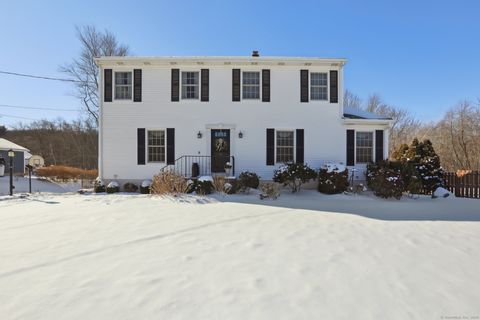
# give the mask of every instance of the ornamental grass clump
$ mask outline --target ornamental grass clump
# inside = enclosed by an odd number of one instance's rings
[[[287,163],[278,169],[274,171],[273,181],[289,187],[293,193],[298,192],[300,189],[302,184],[314,179],[317,177],[317,173],[306,164],[294,163]]]
[[[162,172],[154,176],[152,182],[150,186],[150,194],[167,195],[171,195],[175,196],[182,193],[187,193],[188,189],[188,184],[186,179],[181,175],[177,173],[168,171],[166,172]]]

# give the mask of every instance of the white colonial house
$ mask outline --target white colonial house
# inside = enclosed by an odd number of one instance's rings
[[[230,175],[237,175],[243,171],[254,171],[264,180],[270,180],[276,168],[289,161],[305,163],[318,170],[325,162],[337,162],[360,169],[357,178],[362,179],[362,172],[367,163],[387,157],[389,119],[356,110],[346,110],[343,106],[344,79],[343,74],[346,59],[277,57],[261,57],[256,52],[250,57],[101,57],[95,60],[100,68],[99,175],[102,180],[137,181],[148,179],[166,167],[177,170],[186,176],[221,174],[231,165]]]

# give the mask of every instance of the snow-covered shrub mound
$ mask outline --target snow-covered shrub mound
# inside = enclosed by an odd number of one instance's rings
[[[238,177],[240,191],[244,192],[249,193],[250,189],[257,189],[259,186],[260,181],[259,177],[256,173],[247,171],[243,171],[245,172],[240,173],[239,178]]]
[[[384,198],[389,198],[393,197],[397,199],[401,199],[404,189],[404,183],[402,177],[401,170],[397,168],[396,164],[392,163],[389,161],[382,161],[376,164],[372,164],[367,166],[367,183],[369,188],[373,191],[375,195]]]
[[[446,189],[442,187],[439,187],[433,192],[432,197],[433,198],[446,198],[450,196],[451,194],[451,192]]]
[[[150,188],[152,181],[150,180],[144,180],[141,184],[140,188],[140,192],[143,194],[149,194],[150,192]]]
[[[124,184],[123,189],[126,192],[134,193],[138,191],[138,186],[136,184],[129,182],[128,182]]]
[[[106,190],[106,192],[109,193],[116,193],[120,191],[118,182],[114,181],[112,181],[107,185]]]
[[[299,163],[287,163],[278,169],[274,171],[273,181],[280,183],[286,186],[290,187],[293,193],[299,191],[302,184],[314,179],[317,177],[317,173],[312,169],[308,165]]]
[[[94,182],[94,192],[97,193],[105,192],[105,186],[102,180],[98,177],[97,177]]]
[[[322,193],[329,194],[334,194],[341,193],[347,190],[348,184],[348,169],[344,165],[335,163],[327,163],[320,169],[318,177],[318,191]]]

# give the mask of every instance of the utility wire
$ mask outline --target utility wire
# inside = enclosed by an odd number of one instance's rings
[[[30,118],[26,117],[16,116],[5,114],[0,114],[0,119],[1,117],[14,118],[24,119],[31,120],[40,120],[38,119]]]
[[[10,108],[25,109],[45,110],[60,111],[65,111],[76,112],[81,111],[78,109],[66,109],[50,107],[40,107],[22,106],[10,105],[4,104],[0,104],[0,107]]]
[[[65,82],[84,83],[94,83],[90,81],[84,81],[72,79],[60,78],[50,77],[27,74],[17,73],[16,72],[2,71],[0,69],[0,74],[4,74],[18,76],[33,78],[46,80],[61,81]]]

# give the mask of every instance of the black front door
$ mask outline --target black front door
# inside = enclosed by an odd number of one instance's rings
[[[229,162],[230,154],[230,129],[211,129],[211,172],[224,172],[225,163]]]

